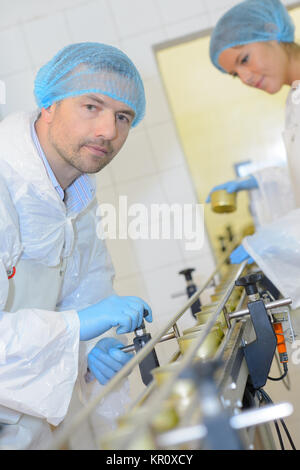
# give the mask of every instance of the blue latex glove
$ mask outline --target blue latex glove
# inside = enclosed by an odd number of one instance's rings
[[[80,340],[89,340],[102,334],[113,327],[118,326],[117,334],[121,334],[131,332],[141,325],[143,318],[144,310],[147,310],[148,314],[145,318],[148,322],[152,322],[152,310],[148,304],[138,297],[132,296],[124,296],[112,295],[98,303],[78,312],[80,323]]]
[[[215,187],[211,190],[206,202],[207,203],[211,202],[211,194],[216,191],[219,190],[224,189],[229,193],[240,192],[238,191],[245,190],[249,190],[253,189],[258,188],[258,184],[256,179],[253,175],[249,176],[249,177],[232,181],[227,182],[223,184],[219,185]]]
[[[243,262],[245,260],[249,258],[248,263],[249,264],[255,263],[253,262],[255,261],[251,258],[242,245],[240,245],[231,253],[230,258],[231,264],[239,264]]]
[[[127,353],[120,350],[124,345],[114,338],[104,338],[98,342],[88,355],[88,366],[91,374],[89,374],[90,378],[96,378],[100,383],[104,385],[135,355]]]

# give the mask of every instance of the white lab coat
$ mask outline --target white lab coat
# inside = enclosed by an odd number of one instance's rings
[[[249,254],[284,296],[292,298],[294,308],[300,307],[300,102],[299,97],[300,88],[292,88],[288,96],[286,107],[286,121],[283,136],[287,154],[287,167],[267,168],[254,174],[258,182],[259,189],[252,191],[252,195],[255,199],[255,211],[258,215],[259,225],[255,234],[244,239],[243,246]]]
[[[96,237],[96,226],[99,221],[96,216],[97,203],[95,197],[84,211],[77,215],[68,216],[64,205],[53,186],[31,138],[30,125],[36,114],[18,113],[8,117],[0,123],[0,423],[4,423],[0,436],[0,449],[37,449],[44,444],[49,436],[49,423],[56,426],[66,417],[75,385],[84,401],[92,394],[99,393],[101,386],[96,381],[87,385],[84,379],[87,367],[87,353],[99,338],[90,343],[79,343],[79,320],[76,311],[95,303],[114,293],[112,282],[114,271],[104,242]],[[128,401],[128,388],[124,385],[113,397],[102,403],[98,410],[100,418],[102,413],[106,425],[122,412],[122,405]],[[7,274],[13,267],[17,268],[15,276],[9,280]],[[115,336],[109,332],[105,336]]]

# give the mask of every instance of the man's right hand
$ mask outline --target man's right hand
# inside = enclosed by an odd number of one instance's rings
[[[131,296],[123,296],[113,295],[106,298],[100,302],[92,306],[90,306],[78,312],[80,323],[80,340],[90,340],[102,334],[112,328],[118,326],[117,333],[118,334],[128,333],[133,331],[142,324],[144,316],[144,311],[148,312],[145,321],[152,322],[152,311],[149,305],[139,297]]]

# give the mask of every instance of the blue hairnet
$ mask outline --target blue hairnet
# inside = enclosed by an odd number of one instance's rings
[[[39,108],[47,108],[53,103],[68,97],[72,97],[93,92],[106,95],[129,106],[135,113],[135,117],[131,126],[135,126],[143,119],[145,112],[145,94],[142,80],[134,64],[122,51],[114,47],[99,43],[86,42],[67,46],[60,51],[46,64],[38,71],[34,85],[34,93]]]
[[[218,22],[212,34],[210,45],[210,56],[213,63],[219,70],[226,73],[219,63],[219,57],[222,52],[229,48],[255,42],[264,42],[274,40],[281,42],[294,42],[295,28],[292,20],[286,9],[279,0],[245,0],[228,11]]]

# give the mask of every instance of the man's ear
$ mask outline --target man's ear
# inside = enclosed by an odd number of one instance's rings
[[[56,107],[56,103],[53,104],[47,108],[43,108],[42,107],[40,116],[43,121],[49,124],[50,123],[52,122],[55,112]]]

